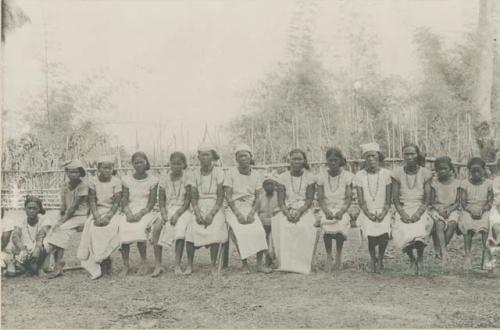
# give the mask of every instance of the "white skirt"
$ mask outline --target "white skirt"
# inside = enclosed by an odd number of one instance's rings
[[[369,237],[376,237],[380,236],[384,234],[391,234],[391,212],[389,211],[385,217],[382,222],[374,222],[369,219],[361,210],[358,217],[360,226],[365,237],[371,236]],[[382,209],[374,211],[378,213],[382,211]]]
[[[461,214],[459,221],[459,228],[462,233],[465,234],[469,231],[473,231],[474,233],[483,232],[488,232],[489,228],[489,224],[490,212],[486,212],[482,215],[481,219],[472,219],[471,215],[467,212],[463,211]]]
[[[125,216],[118,211],[112,218],[109,224],[105,226],[95,226],[92,214],[87,220],[84,227],[77,253],[77,258],[81,261],[82,267],[88,271],[93,277],[97,277],[101,275],[100,263],[109,257],[112,253],[118,249],[120,245],[119,234],[118,235],[119,226]],[[103,216],[108,210],[107,208],[101,208],[97,211]]]
[[[338,220],[334,219],[332,220],[328,220],[323,212],[320,212],[321,216],[320,220],[322,232],[325,234],[341,234],[346,240],[347,238],[348,232],[350,228],[350,217],[347,212],[343,214],[342,219]],[[329,210],[334,214],[338,212],[339,208],[334,208]]]
[[[128,222],[125,215],[122,219],[119,225],[119,234],[120,244],[128,244],[136,242],[146,242],[148,239],[148,232],[153,224],[159,217],[158,212],[150,212],[145,215],[137,222]]]
[[[76,216],[69,219],[60,226],[57,230],[49,232],[46,239],[47,243],[58,247],[64,249],[68,249],[73,238],[73,236],[77,231],[77,229],[83,227],[88,217],[84,215]]]
[[[400,248],[403,249],[414,242],[419,241],[426,244],[426,239],[430,234],[432,230],[433,226],[433,219],[425,211],[418,222],[406,224],[401,221],[400,216],[398,212],[395,213],[395,218],[392,230],[392,234],[395,245]],[[415,213],[420,206],[416,206],[408,207],[403,207],[410,217]]]
[[[235,235],[240,256],[242,260],[247,258],[261,251],[268,249],[265,233],[262,223],[259,221],[257,213],[256,215],[255,213],[254,222],[250,224],[240,224],[237,218],[231,210],[229,209],[226,215],[226,220]],[[252,206],[247,204],[238,202],[236,200],[236,206],[241,213],[246,217],[250,213]]]
[[[224,243],[228,241],[228,231],[223,208],[221,207],[214,217],[212,223],[206,227],[197,223],[193,212],[193,219],[188,226],[185,240],[193,243],[196,248],[213,244]],[[202,215],[208,214],[213,207],[216,201],[212,199],[200,199],[198,202]]]
[[[489,227],[487,245],[490,249],[500,249],[500,233],[497,233],[497,235],[496,239],[494,238],[493,233],[493,226],[496,225],[500,225],[500,213],[494,205],[490,212],[489,221]]]
[[[178,218],[177,223],[173,226],[168,222],[164,225],[160,233],[158,244],[164,247],[170,247],[174,241],[178,240],[185,239],[187,230],[189,226],[193,220],[193,216],[190,210],[188,209]],[[168,207],[167,211],[169,219],[181,206],[176,205]],[[156,220],[160,221],[161,219]]]
[[[272,220],[272,235],[276,256],[279,263],[279,270],[307,274],[311,273],[311,267],[319,236],[319,232],[318,228],[314,227],[316,220],[312,212],[309,210],[303,215],[298,223],[290,223],[282,213],[277,214]]]

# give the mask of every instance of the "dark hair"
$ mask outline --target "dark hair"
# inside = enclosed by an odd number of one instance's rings
[[[336,147],[331,147],[333,148],[329,148],[326,152],[325,158],[327,159],[332,156],[334,156],[341,159],[340,167],[341,166],[345,166],[347,163],[347,161],[345,157],[340,149]]]
[[[422,167],[425,167],[425,156],[423,155],[422,154],[419,148],[416,144],[412,143],[408,143],[410,144],[405,144],[402,149],[403,152],[406,148],[412,147],[413,148],[414,148],[417,154],[417,164]]]
[[[470,170],[473,165],[479,165],[484,169],[486,169],[486,164],[484,160],[482,158],[478,157],[474,157],[470,159],[467,164],[467,168]]]
[[[150,164],[147,156],[144,152],[140,151],[136,151],[133,155],[132,154],[131,161],[133,165],[135,159],[139,157],[144,159],[145,160],[147,164],[146,166],[146,170],[149,170],[150,168]]]
[[[109,163],[113,165],[113,169],[112,174],[114,177],[117,173],[117,171],[118,170],[114,169],[114,165],[113,163]],[[97,164],[97,168],[99,171],[99,169],[102,165],[104,163],[100,162]]]
[[[84,168],[82,167],[78,167],[78,169],[80,173],[80,177],[84,177],[86,176],[86,172]],[[66,168],[65,171],[66,173],[68,170],[68,168]]]
[[[308,162],[306,153],[301,149],[299,148],[295,148],[290,151],[288,155],[289,159],[294,153],[299,153],[303,156],[304,160],[304,168],[308,170],[310,170],[310,167]]]
[[[29,195],[25,198],[24,206],[26,209],[27,204],[33,202],[37,204],[39,208],[39,213],[43,215],[45,214],[45,210],[43,207],[42,200],[37,197]]]
[[[183,170],[187,168],[187,159],[184,153],[177,151],[173,151],[170,156],[169,161],[172,162],[174,158],[177,158],[181,160],[184,164]]]
[[[447,156],[443,156],[436,158],[434,162],[434,168],[436,169],[439,165],[440,164],[445,164],[449,166],[454,174],[456,175],[456,171],[454,166],[453,165],[451,158]]]

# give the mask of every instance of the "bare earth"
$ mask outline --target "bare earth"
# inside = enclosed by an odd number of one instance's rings
[[[322,241],[319,242],[314,274],[308,276],[277,272],[267,275],[253,273],[248,275],[240,274],[238,257],[233,245],[229,269],[220,278],[209,275],[208,249],[197,251],[195,274],[188,276],[174,276],[171,251],[167,251],[164,263],[168,271],[158,278],[131,276],[122,279],[117,275],[92,281],[83,270],[67,271],[64,276],[53,280],[23,277],[2,280],[2,328],[244,328],[299,328],[350,327],[359,328],[420,327],[500,327],[500,276],[492,276],[478,270],[481,250],[479,238],[474,240],[475,271],[466,273],[461,269],[463,238],[455,238],[451,244],[452,262],[444,272],[434,257],[431,245],[426,250],[427,275],[418,277],[407,273],[407,259],[392,247],[389,252],[395,257],[386,260],[386,271],[382,274],[367,273],[364,269],[368,259],[366,247],[360,248],[356,230],[353,229],[345,247],[344,271],[328,274],[323,270],[325,253]],[[64,256],[69,266],[78,265],[74,250]],[[121,258],[118,252],[113,257],[116,275],[121,267]],[[133,261],[137,263],[138,255],[133,247]],[[153,266],[151,246],[148,251],[151,266]]]

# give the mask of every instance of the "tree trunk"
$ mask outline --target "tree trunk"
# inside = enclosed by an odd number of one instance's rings
[[[490,161],[494,160],[496,151],[494,144],[495,136],[494,127],[492,123],[491,101],[493,80],[493,65],[494,55],[493,46],[494,40],[493,17],[493,0],[481,0],[480,3],[478,27],[478,37],[480,53],[479,54],[479,63],[475,101],[477,115],[474,129],[476,142],[479,153],[483,159]]]

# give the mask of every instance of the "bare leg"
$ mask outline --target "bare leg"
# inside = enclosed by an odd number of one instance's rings
[[[230,244],[229,240],[223,244],[223,268],[227,268],[229,263],[229,248]]]
[[[217,259],[219,247],[219,244],[217,243],[210,245],[210,252],[211,264],[212,270],[211,268],[212,275],[216,275],[217,273]]]
[[[415,244],[415,245],[417,252],[417,275],[422,273],[424,270],[423,258],[425,246],[426,245],[422,242],[417,241]]]
[[[60,276],[63,275],[63,269],[65,265],[66,264],[62,261],[64,254],[64,249],[62,249],[58,247],[50,245],[52,247],[55,260],[55,268],[53,273],[49,275],[49,278],[55,278]]]
[[[445,265],[447,261],[448,257],[448,254],[446,246],[446,240],[445,225],[442,221],[438,221],[436,224],[436,234],[438,241],[439,248],[439,252],[442,257],[442,264]]]
[[[332,235],[328,234],[324,234],[323,237],[326,253],[327,254],[326,258],[325,269],[328,273],[332,271],[333,264],[332,247]]]
[[[163,269],[161,265],[162,253],[163,247],[159,245],[155,245],[154,248],[155,266],[152,274],[150,275],[153,277],[158,277],[163,271]]]
[[[433,229],[431,235],[433,243],[435,254],[435,258],[441,258],[443,253],[442,246],[442,242],[445,242],[444,241],[441,236],[442,236],[440,232],[442,227],[442,222],[440,221],[436,221],[435,220]]]
[[[368,236],[368,246],[370,257],[370,271],[375,273],[376,271],[377,273],[376,262],[377,262],[376,257],[376,253],[375,249],[377,244],[377,239],[376,237]]]
[[[445,234],[445,242],[446,246],[447,246],[453,237],[456,231],[457,225],[454,221],[452,221],[448,223]]]
[[[471,231],[466,232],[468,233],[464,233],[464,246],[465,252],[464,269],[466,270],[470,270],[472,269],[471,250],[472,238],[474,233]]]
[[[384,265],[383,260],[384,260],[385,252],[389,242],[389,236],[388,234],[384,234],[378,237],[379,256],[378,254],[378,266],[379,270],[380,270],[384,269]]]
[[[341,270],[342,268],[342,255],[343,245],[345,240],[343,236],[340,234],[338,234],[334,237],[336,241],[336,253],[335,266],[335,270]]]
[[[241,273],[245,274],[249,274],[250,273],[250,269],[249,268],[247,259],[242,259],[242,262]]]
[[[175,241],[175,259],[176,263],[175,267],[174,272],[177,276],[182,274],[181,263],[184,249],[185,241],[184,239],[179,239]]]
[[[187,260],[188,262],[187,267],[183,274],[188,275],[189,275],[192,273],[193,269],[193,264],[195,251],[194,244],[191,242],[186,242],[186,248]]]
[[[408,246],[402,251],[404,252],[408,255],[410,262],[410,272],[417,272],[416,260],[414,255],[413,252],[413,246]]]
[[[146,263],[147,257],[147,247],[146,242],[138,242],[137,245],[141,260],[141,264],[139,268],[138,273],[140,275],[146,275],[148,272],[148,268]]]
[[[486,245],[487,241],[488,233],[483,231],[481,232],[482,244],[482,249],[483,247],[482,254],[481,269],[485,270],[484,269],[484,267],[486,260],[486,254],[488,254],[488,260],[492,259],[491,258],[491,254],[490,256],[489,250]]]
[[[122,276],[127,276],[129,273],[129,258],[130,248],[130,244],[122,244],[120,249],[123,261],[123,268],[120,274]]]

